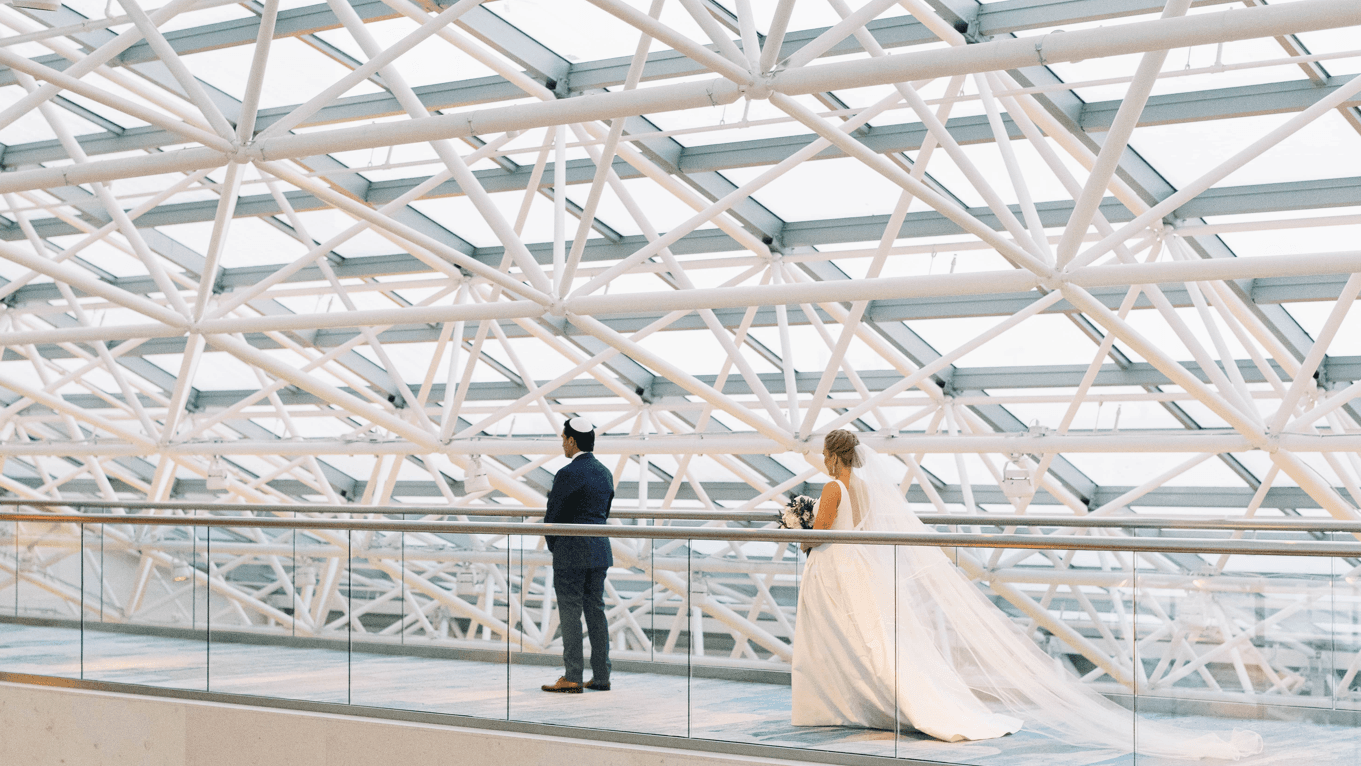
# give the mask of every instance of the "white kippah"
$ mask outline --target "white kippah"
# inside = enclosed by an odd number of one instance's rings
[[[593,432],[595,428],[594,424],[586,418],[581,416],[577,416],[570,419],[567,424],[571,430],[580,433],[589,433]]]

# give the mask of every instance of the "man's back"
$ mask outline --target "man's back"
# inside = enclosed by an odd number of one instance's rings
[[[581,453],[558,472],[548,498],[548,507],[545,517],[545,523],[606,524],[614,495],[612,473],[589,453]],[[608,538],[548,536],[546,540],[554,559],[554,568],[598,568],[612,566],[613,562]]]

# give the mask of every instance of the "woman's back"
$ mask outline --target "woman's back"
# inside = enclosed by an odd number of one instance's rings
[[[840,497],[836,517],[829,529],[834,530],[853,530],[859,527],[863,517],[866,500],[862,480],[853,474],[850,478],[849,486],[840,480],[834,480],[840,488]]]

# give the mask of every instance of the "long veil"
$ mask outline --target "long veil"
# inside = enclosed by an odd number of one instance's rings
[[[896,592],[878,600],[880,604],[893,604],[901,626],[901,615],[912,614],[912,635],[921,636],[922,630],[980,700],[1026,722],[1027,729],[1073,745],[1089,748],[1130,750],[1137,719],[1139,752],[1146,755],[1179,758],[1214,758],[1234,760],[1261,752],[1264,744],[1257,733],[1239,729],[1223,735],[1194,731],[1171,724],[1137,717],[1082,683],[1043,651],[970,580],[986,574],[969,555],[960,555],[958,568],[940,548],[916,546],[866,546],[858,546],[867,556],[882,590],[896,586]],[[855,470],[851,490],[853,504],[858,506],[858,529],[883,532],[919,532],[928,530],[909,508],[899,486],[905,468],[863,445],[856,448],[864,466]]]

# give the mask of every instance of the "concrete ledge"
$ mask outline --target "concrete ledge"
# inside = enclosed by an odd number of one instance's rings
[[[269,708],[194,699],[151,696],[89,689],[86,682],[49,679],[44,685],[0,681],[0,764],[62,764],[66,766],[381,766],[387,764],[438,764],[442,766],[476,766],[590,763],[596,766],[734,766],[742,764],[804,764],[828,757],[839,763],[861,763],[864,757],[796,750],[797,761],[748,753],[720,753],[691,748],[560,736],[532,731],[495,730],[415,721],[381,719],[316,711]]]

